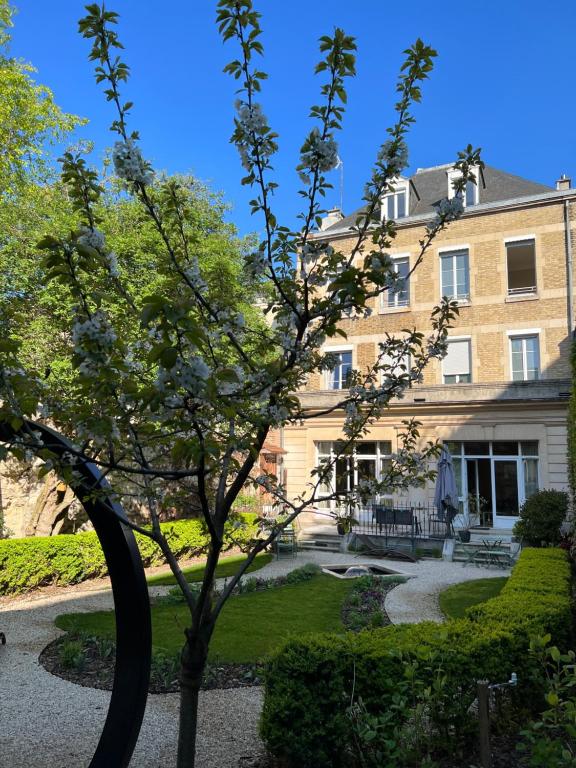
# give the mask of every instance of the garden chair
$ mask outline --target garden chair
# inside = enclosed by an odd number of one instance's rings
[[[296,558],[297,554],[297,546],[296,531],[291,527],[284,529],[275,540],[273,545],[277,558],[284,554],[288,554]]]

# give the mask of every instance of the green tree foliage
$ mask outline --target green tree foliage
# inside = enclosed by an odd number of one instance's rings
[[[45,234],[47,220],[56,236],[64,238],[81,225],[72,207],[65,188],[59,181],[48,184],[28,183],[20,194],[0,205],[0,326],[2,336],[20,344],[20,359],[26,366],[44,376],[46,384],[55,395],[71,394],[71,387],[77,378],[72,363],[71,317],[73,313],[74,300],[66,286],[48,280],[38,243]],[[111,179],[95,211],[113,255],[112,271],[94,270],[87,278],[89,289],[99,295],[101,304],[114,317],[124,337],[134,336],[133,318],[124,315],[125,296],[113,288],[120,278],[138,310],[142,309],[144,297],[159,292],[169,293],[175,289],[173,278],[158,269],[163,249],[162,239],[151,220],[143,217],[138,202],[120,192],[116,179]],[[222,301],[241,308],[252,322],[257,323],[257,313],[254,306],[256,288],[248,283],[243,272],[242,256],[252,239],[238,240],[233,226],[225,222],[226,206],[220,197],[192,177],[178,176],[163,181],[151,189],[151,195],[160,194],[162,184],[177,183],[186,200],[187,214],[187,234],[194,246],[208,283]]]
[[[224,41],[235,41],[239,54],[226,68],[239,87],[233,137],[245,174],[242,183],[255,189],[250,209],[261,218],[263,239],[243,252],[220,225],[214,231],[198,226],[198,211],[185,180],[158,177],[140,150],[137,132],[128,128],[132,104],[122,96],[130,71],[121,58],[116,13],[92,3],[78,28],[90,44],[96,79],[115,112],[111,130],[117,135],[111,157],[122,204],[114,206],[115,226],[110,223],[107,188],[81,151],[67,151],[62,158],[62,179],[75,223],[65,231],[57,221],[38,245],[44,254],[40,267],[63,300],[52,306],[53,314],[62,310],[62,321],[53,328],[68,352],[72,376],[66,392],[58,392],[16,339],[0,340],[0,420],[18,432],[7,446],[16,456],[33,452],[74,486],[77,462],[94,462],[104,470],[118,496],[145,495],[151,525],[133,527],[156,542],[170,565],[190,609],[180,676],[181,699],[178,767],[194,766],[199,687],[216,621],[248,566],[301,511],[324,495],[335,462],[350,451],[388,407],[389,402],[420,378],[428,361],[445,355],[448,330],[458,310],[447,299],[432,311],[429,333],[417,328],[397,339],[387,334],[372,368],[356,372],[330,407],[312,412],[304,408],[296,394],[313,372],[334,370],[338,360],[323,347],[332,338],[345,336],[339,322],[350,315],[367,316],[398,279],[388,254],[397,234],[396,224],[380,216],[382,198],[408,163],[406,137],[414,118],[411,111],[432,68],[435,51],[418,39],[407,51],[396,87],[395,121],[379,150],[364,195],[365,207],[352,232],[352,252],[342,254],[317,235],[329,178],[338,161],[336,137],[344,116],[347,79],[355,75],[355,41],[339,29],[320,39],[320,103],[310,109],[315,125],[304,138],[298,163],[303,209],[296,229],[279,223],[271,206],[275,188],[273,160],[279,144],[258,99],[266,76],[257,63],[262,51],[260,16],[249,0],[219,0],[217,19]],[[343,413],[342,439],[334,459],[317,467],[306,493],[293,500],[274,474],[258,472],[258,457],[271,430],[337,412]],[[215,591],[215,574],[234,501],[251,482],[266,489],[283,513],[282,521],[261,532],[242,565],[220,593]],[[191,591],[159,522],[175,504],[200,511],[209,534],[206,569],[200,591]],[[417,423],[408,421],[399,435],[400,446],[383,479],[358,483],[349,505],[365,497],[412,485],[430,476],[429,461],[438,448],[420,442]],[[440,201],[423,234],[413,267],[417,269],[436,236],[463,213],[462,192],[482,164],[479,151],[469,146],[458,157],[454,197]],[[23,421],[40,413],[73,434],[75,445],[60,461]],[[139,231],[125,241],[123,216],[129,213]],[[134,268],[132,239],[137,239],[145,268]],[[240,250],[242,268],[233,257],[234,281],[222,267]],[[261,323],[253,317],[256,290],[261,297]]]
[[[14,9],[7,0],[0,0],[0,148],[0,196],[16,194],[29,180],[32,173],[36,178],[44,178],[48,170],[45,160],[44,148],[47,143],[55,143],[61,140],[82,121],[76,116],[62,112],[55,102],[51,90],[44,85],[37,84],[33,77],[35,70],[32,65],[9,56],[10,31]]]

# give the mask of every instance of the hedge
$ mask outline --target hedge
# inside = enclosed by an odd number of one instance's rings
[[[476,681],[505,682],[514,670],[519,676],[518,696],[521,701],[537,700],[536,682],[528,661],[529,637],[550,632],[555,643],[561,645],[568,641],[571,628],[570,593],[570,570],[566,554],[559,550],[525,550],[501,594],[484,604],[468,610],[468,617],[439,624],[427,622],[411,625],[392,626],[359,634],[313,636],[290,640],[276,652],[267,665],[261,734],[269,750],[287,766],[306,768],[342,768],[353,765],[349,747],[353,740],[351,720],[347,712],[352,699],[363,702],[367,712],[375,715],[392,712],[393,735],[411,727],[409,710],[399,705],[399,691],[406,683],[407,664],[416,665],[418,682],[430,687],[441,669],[443,678],[442,705],[430,718],[430,727],[450,734],[439,741],[451,753],[469,737],[471,719],[468,711],[476,696]],[[421,660],[428,657],[435,660],[427,664]]]
[[[51,584],[67,585],[81,582],[87,579],[106,575],[107,570],[103,552],[95,532],[77,534],[0,540],[0,595],[20,593]],[[205,550],[209,538],[202,520],[193,519],[164,523],[161,527],[171,546],[173,552],[179,558],[194,556]],[[246,543],[256,535],[255,515],[243,514],[244,526],[235,528],[233,539],[230,535],[232,530],[230,523],[225,538],[225,549],[237,544]],[[158,546],[149,538],[137,533],[136,538],[144,566],[161,565],[165,560]]]

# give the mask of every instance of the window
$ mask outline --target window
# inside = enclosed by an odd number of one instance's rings
[[[397,354],[385,354],[381,356],[380,363],[383,366],[387,366],[381,372],[381,383],[384,385],[390,377],[397,377],[402,375],[409,376],[411,372],[411,357],[409,353],[400,356]]]
[[[512,519],[518,516],[520,505],[539,489],[539,452],[538,441],[508,441],[476,442],[470,441],[445,443],[452,456],[460,500],[470,522],[486,526],[511,527]],[[498,518],[504,518],[500,524]]]
[[[456,300],[469,300],[469,266],[468,249],[453,250],[455,251],[443,252],[440,255],[441,267],[441,295]]]
[[[336,364],[333,370],[328,372],[328,388],[336,390],[348,388],[352,371],[352,351],[333,351],[327,350],[336,360]]]
[[[354,451],[350,451],[336,459],[336,455],[342,450],[337,442],[322,441],[316,443],[317,455],[317,465],[331,463],[323,483],[318,486],[318,495],[327,497],[333,494],[344,494],[351,491],[364,481],[375,480],[379,482],[386,478],[391,468],[391,461],[392,445],[391,441],[369,441],[358,443]],[[319,505],[333,507],[337,505],[337,499],[327,499]]]
[[[510,338],[512,381],[518,381],[535,380],[539,378],[540,372],[539,343],[539,338],[537,334],[534,335],[516,336]]]
[[[470,180],[467,181],[464,190],[461,192],[456,193],[454,186],[454,182],[461,178],[461,172],[456,170],[448,171],[448,198],[451,199],[457,194],[461,198],[465,208],[479,204],[479,192],[478,179],[479,177],[477,171],[473,175],[476,183]]]
[[[478,200],[478,185],[472,181],[468,180],[465,187],[464,203],[465,207],[469,207],[477,204]]]
[[[508,296],[514,296],[536,293],[536,264],[535,243],[534,239],[525,239],[506,243],[508,285]]]
[[[395,191],[385,195],[382,201],[382,217],[386,219],[396,220],[408,216],[408,184],[396,185]]]
[[[524,494],[526,499],[539,490],[538,469],[538,441],[524,441],[520,443],[522,459],[524,480]]]
[[[471,382],[470,349],[470,339],[460,340],[448,341],[448,351],[446,356],[443,360],[443,383],[448,384],[467,383]]]
[[[388,308],[405,307],[409,305],[409,257],[392,257],[392,269],[397,276],[394,286],[389,289],[387,293],[387,304]]]

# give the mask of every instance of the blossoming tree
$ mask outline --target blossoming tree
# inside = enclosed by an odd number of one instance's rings
[[[115,31],[117,14],[90,4],[79,31],[92,42],[90,57],[96,64],[96,78],[117,113],[111,128],[118,136],[112,155],[115,171],[164,245],[153,266],[165,278],[162,289],[139,300],[121,279],[96,212],[102,189],[97,174],[80,154],[66,153],[62,160],[63,180],[82,224],[66,237],[47,235],[40,244],[51,279],[64,285],[74,300],[69,326],[76,377],[74,390],[63,399],[47,389],[40,378],[20,365],[16,344],[0,343],[0,417],[19,427],[25,418],[44,414],[76,436],[75,447],[59,462],[37,443],[34,432],[24,433],[10,449],[35,451],[73,485],[77,463],[91,461],[102,468],[120,498],[132,487],[145,497],[151,525],[135,527],[158,543],[177,580],[191,612],[181,657],[178,768],[194,766],[198,695],[211,637],[219,614],[249,565],[299,513],[317,500],[336,460],[362,438],[395,397],[420,378],[429,358],[444,355],[446,335],[457,308],[446,300],[433,310],[429,333],[414,330],[403,338],[386,337],[370,370],[354,372],[335,409],[346,413],[338,454],[317,468],[304,494],[290,499],[276,477],[258,472],[258,457],[270,430],[324,415],[327,411],[311,413],[303,409],[297,395],[311,373],[335,368],[337,360],[322,349],[327,338],[345,335],[339,326],[342,316],[370,314],[370,305],[398,280],[387,252],[397,235],[394,221],[380,219],[381,199],[407,164],[406,134],[414,119],[410,108],[421,99],[421,84],[430,74],[435,52],[419,39],[407,52],[397,85],[396,121],[379,151],[364,193],[365,208],[353,227],[355,246],[345,255],[314,235],[322,213],[322,199],[330,186],[326,176],[338,163],[336,135],[341,128],[346,100],[345,80],[355,75],[355,41],[339,29],[320,39],[321,104],[311,107],[315,125],[303,141],[298,169],[303,209],[297,230],[278,223],[271,206],[275,186],[272,164],[278,141],[258,100],[265,75],[256,65],[261,49],[259,15],[249,0],[219,0],[217,19],[224,41],[236,41],[240,53],[226,68],[240,86],[233,136],[245,173],[242,183],[256,189],[251,211],[260,217],[265,237],[244,257],[245,278],[260,288],[262,322],[246,322],[245,315],[205,278],[190,225],[191,212],[178,179],[158,179],[139,149],[138,134],[127,127],[131,105],[120,93],[130,71],[117,54],[121,46]],[[246,559],[221,592],[215,592],[214,575],[223,545],[224,528],[238,494],[251,482],[264,487],[283,511],[282,521],[256,538]],[[183,508],[198,509],[209,535],[206,569],[200,592],[191,590],[159,526],[170,495]],[[351,497],[421,482],[437,446],[420,444],[417,423],[405,423],[401,446],[384,478],[358,486]],[[480,162],[479,152],[468,146],[455,163],[461,172],[453,199],[442,201],[421,242],[415,270],[437,234],[462,213],[461,192]],[[91,290],[89,277],[99,271],[108,276],[108,291]],[[123,307],[122,318],[109,312],[110,296]],[[399,364],[410,353],[410,369]]]

